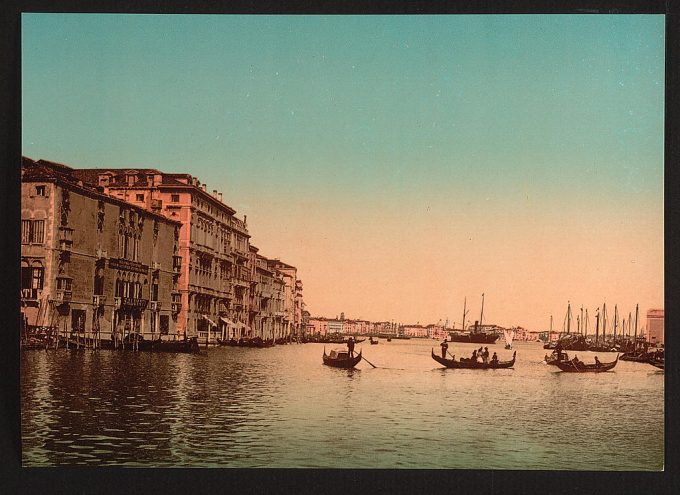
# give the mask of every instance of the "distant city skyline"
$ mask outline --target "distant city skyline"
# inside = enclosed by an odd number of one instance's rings
[[[648,309],[664,307],[663,234],[664,19],[663,15],[302,16],[22,14],[22,154],[75,167],[157,168],[165,172],[188,172],[224,194],[224,202],[246,216],[253,244],[266,256],[276,256],[297,267],[304,286],[304,300],[313,315],[426,324],[446,320],[460,324],[465,296],[472,321],[479,318],[481,294],[485,293],[484,322],[546,330],[552,314],[558,330],[569,300],[573,308],[588,307],[591,319],[604,302],[612,318],[615,303],[626,317],[640,303],[640,328]]]

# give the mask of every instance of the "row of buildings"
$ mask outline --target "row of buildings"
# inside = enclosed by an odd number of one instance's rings
[[[164,173],[155,169],[75,169],[62,164],[23,157],[21,167],[21,300],[22,321],[29,327],[53,329],[64,335],[78,334],[84,337],[123,339],[134,333],[149,338],[179,339],[197,336],[200,342],[214,343],[218,339],[247,337],[290,338],[304,331],[302,285],[295,266],[262,255],[251,241],[245,216],[237,219],[235,210],[223,202],[222,194],[214,190],[210,193],[198,179],[188,174]]]

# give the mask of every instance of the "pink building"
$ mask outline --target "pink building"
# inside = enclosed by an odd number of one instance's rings
[[[324,336],[329,333],[329,319],[322,317],[310,317],[307,324],[307,333],[310,335],[319,335]]]
[[[646,340],[652,344],[664,344],[664,309],[650,309],[647,313]]]

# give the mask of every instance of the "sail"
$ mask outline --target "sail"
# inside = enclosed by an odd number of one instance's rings
[[[510,329],[504,329],[504,334],[505,340],[507,345],[512,345],[512,343],[514,336],[514,330]]]

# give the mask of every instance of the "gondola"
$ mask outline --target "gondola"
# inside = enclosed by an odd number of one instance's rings
[[[614,368],[618,361],[618,353],[615,361],[609,363],[591,364],[586,364],[582,362],[575,363],[573,360],[567,361],[559,361],[554,364],[562,371],[582,373],[587,372],[594,372],[596,373],[609,371]]]
[[[354,368],[362,358],[361,351],[353,357],[349,357],[349,354],[347,350],[332,350],[328,356],[324,346],[323,360],[323,364],[328,366],[347,369]]]
[[[376,340],[374,340],[371,338],[373,337],[369,338],[369,341],[371,345],[375,345],[379,344],[379,342],[376,338]]]
[[[447,368],[456,369],[500,369],[511,368],[514,366],[516,355],[516,351],[514,352],[511,360],[507,361],[498,361],[494,363],[490,361],[487,363],[482,363],[468,359],[459,360],[443,358],[435,354],[432,349],[431,354],[433,359]]]
[[[661,359],[662,360],[653,359],[649,359],[647,362],[652,365],[662,370],[665,370],[665,360]]]

